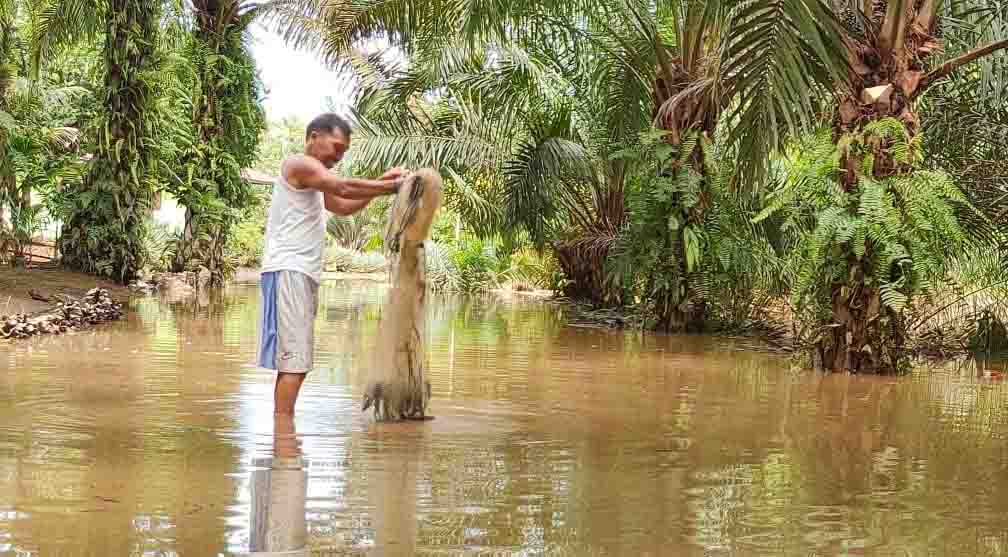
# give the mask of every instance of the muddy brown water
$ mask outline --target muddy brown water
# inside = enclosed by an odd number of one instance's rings
[[[779,356],[740,350],[726,340],[658,336],[567,327],[562,309],[536,301],[432,298],[429,332],[434,422],[376,425],[359,410],[358,380],[366,373],[383,286],[333,281],[323,286],[318,328],[320,368],[307,381],[295,423],[273,421],[270,375],[247,365],[255,349],[256,287],[234,287],[221,301],[173,304],[140,299],[128,322],[74,335],[0,346],[0,510],[0,555],[208,555],[1008,555],[1008,388],[962,367],[893,380],[793,372]]]

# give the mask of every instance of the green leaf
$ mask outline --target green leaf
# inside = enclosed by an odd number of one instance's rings
[[[663,163],[671,158],[676,152],[676,148],[674,146],[663,144],[655,147],[655,154],[659,161]]]
[[[15,129],[17,125],[17,120],[10,114],[4,110],[0,110],[0,127],[8,131],[11,131]]]
[[[680,226],[680,222],[679,221],[675,214],[669,214],[667,223],[669,231],[673,231],[678,230]]]

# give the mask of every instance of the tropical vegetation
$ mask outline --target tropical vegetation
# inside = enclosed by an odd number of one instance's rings
[[[175,271],[205,269],[220,283],[239,265],[257,264],[268,191],[243,179],[242,170],[254,167],[274,175],[283,156],[301,146],[303,121],[265,121],[262,92],[246,42],[250,22],[262,21],[296,47],[310,49],[355,80],[353,148],[341,172],[373,172],[392,165],[437,167],[445,176],[446,205],[426,254],[430,283],[437,288],[477,291],[496,287],[551,288],[569,298],[636,314],[647,327],[674,332],[752,329],[778,315],[810,364],[834,371],[898,373],[921,348],[989,347],[1007,321],[1008,197],[1003,152],[1008,139],[1007,10],[1001,3],[978,0],[620,0],[600,4],[568,0],[500,2],[453,1],[197,0],[0,0],[0,223],[0,245],[10,262],[19,261],[42,217],[61,222],[60,255],[65,265],[127,281],[151,266]],[[360,214],[329,221],[331,266],[347,270],[379,267],[384,206],[376,202]],[[151,207],[167,195],[187,208],[184,229],[175,236],[148,226]]]

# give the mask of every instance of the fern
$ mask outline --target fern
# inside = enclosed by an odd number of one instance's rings
[[[769,215],[755,219],[751,216],[758,211],[758,199],[733,187],[734,164],[717,146],[692,133],[683,135],[678,147],[664,143],[665,132],[655,131],[642,134],[638,143],[624,149],[619,157],[632,165],[627,195],[629,221],[618,237],[609,270],[611,279],[625,291],[624,298],[644,300],[643,311],[650,321],[660,322],[670,311],[704,304],[709,320],[729,326],[745,326],[755,320],[766,299],[783,292],[782,263],[767,236],[779,236],[779,223]],[[781,206],[794,203],[786,191],[775,200]],[[695,156],[703,161],[702,175],[693,163]]]
[[[975,252],[984,241],[973,222],[984,226],[984,219],[949,175],[941,171],[921,169],[921,140],[911,136],[899,120],[885,119],[869,123],[862,131],[841,138],[836,142],[824,131],[805,139],[787,152],[785,175],[767,196],[754,222],[778,217],[789,224],[790,240],[796,247],[787,259],[785,276],[789,277],[792,302],[804,324],[828,324],[836,295],[876,288],[882,306],[896,319],[914,307],[915,300],[935,299],[938,291],[954,279],[957,262],[966,254]],[[838,178],[839,163],[845,154],[863,161],[863,172],[846,191]],[[873,176],[876,149],[881,145],[898,166],[885,177]]]

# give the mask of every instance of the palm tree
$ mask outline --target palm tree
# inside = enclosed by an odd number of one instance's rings
[[[507,11],[490,10],[475,3],[431,2],[417,10],[404,3],[362,2],[338,7],[326,2],[277,0],[273,5],[276,22],[292,44],[317,48],[328,62],[351,70],[362,82],[355,109],[358,123],[353,160],[364,165],[398,164],[439,166],[447,178],[447,202],[480,234],[525,232],[539,246],[551,245],[570,280],[568,293],[603,300],[614,294],[607,286],[603,265],[605,249],[624,221],[619,163],[610,163],[598,152],[601,137],[632,133],[649,119],[649,81],[630,71],[603,86],[638,101],[622,112],[596,98],[567,99],[570,89],[591,79],[591,73],[579,74],[557,62],[556,52],[575,60],[586,73],[595,68],[582,40],[588,33],[569,24],[581,6],[558,3],[545,10],[536,3],[509,3]],[[389,66],[379,55],[356,51],[357,44],[387,36],[410,57],[409,70]],[[526,34],[528,17],[555,33]],[[547,18],[557,16],[563,24],[550,23]]]
[[[1008,32],[1005,15],[993,4],[971,0],[940,2],[934,0],[873,2],[853,0],[841,8],[843,23],[840,48],[849,63],[843,79],[834,85],[833,135],[838,147],[839,162],[838,183],[845,194],[862,201],[844,208],[854,223],[868,223],[857,215],[865,213],[869,199],[881,190],[884,203],[906,215],[901,222],[904,231],[890,238],[856,229],[842,253],[847,265],[837,274],[824,276],[820,287],[829,289],[829,317],[815,343],[815,356],[827,370],[892,371],[901,368],[906,327],[902,309],[914,292],[912,282],[930,256],[912,251],[914,227],[932,225],[912,222],[914,203],[924,199],[936,199],[933,194],[942,180],[931,180],[928,186],[901,192],[899,185],[912,177],[915,164],[904,147],[916,145],[922,124],[918,104],[923,95],[959,69],[1008,47]],[[929,62],[945,49],[943,17],[968,30],[966,47],[945,61]],[[955,206],[958,193],[949,192],[946,198]],[[958,243],[948,242],[942,249],[953,249]],[[957,226],[969,226],[961,219]],[[864,145],[859,138],[868,138]]]
[[[257,75],[244,43],[245,31],[257,12],[256,3],[236,0],[189,0],[180,3],[142,2],[142,7],[111,0],[95,3],[82,0],[49,0],[42,9],[35,41],[35,63],[78,42],[104,36],[107,65],[104,124],[95,126],[97,148],[91,175],[74,197],[80,201],[63,234],[64,261],[83,270],[113,275],[126,282],[144,265],[144,225],[154,192],[163,187],[176,194],[187,208],[187,223],[176,267],[207,266],[216,282],[228,275],[224,252],[228,231],[252,195],[239,172],[251,165],[265,117],[259,104]],[[151,135],[155,117],[172,137],[168,140]],[[164,57],[170,51],[183,53],[185,60],[167,64]],[[159,106],[167,95],[179,98],[169,107]],[[98,222],[84,228],[84,223],[97,216]],[[185,109],[188,121],[173,112]],[[160,24],[167,32],[155,32]]]
[[[698,330],[705,325],[710,284],[720,262],[713,249],[717,245],[726,246],[718,215],[709,215],[719,197],[722,201],[737,198],[739,207],[747,205],[746,192],[755,192],[762,179],[771,154],[783,146],[788,137],[808,128],[814,117],[814,99],[822,93],[813,84],[832,79],[839,62],[829,48],[828,8],[816,0],[776,3],[706,2],[685,1],[659,2],[652,13],[649,3],[625,2],[618,10],[629,14],[638,38],[653,46],[653,58],[647,61],[658,67],[654,84],[655,112],[654,123],[668,147],[656,151],[662,161],[656,169],[660,181],[648,181],[647,188],[668,191],[665,196],[642,192],[647,205],[638,205],[637,217],[668,224],[653,231],[660,239],[657,252],[663,260],[646,279],[645,295],[651,298],[659,328],[674,331]],[[729,176],[729,184],[712,168],[704,145],[716,141],[737,161],[734,176]],[[649,254],[641,253],[626,264],[639,267]],[[801,12],[806,17],[795,19],[790,14]],[[641,232],[631,226],[630,234]]]
[[[3,118],[0,124],[0,193],[9,195],[14,189],[14,174],[13,163],[9,151],[9,139],[10,129],[13,124],[13,118],[9,117],[8,94],[17,76],[16,66],[13,59],[15,51],[16,31],[15,23],[18,13],[18,4],[13,0],[0,0],[0,114]],[[12,242],[10,234],[6,229],[6,217],[4,207],[0,204],[0,254],[5,251],[7,244]]]
[[[556,74],[543,64],[543,47],[511,45],[507,48],[472,49],[457,61],[442,59],[440,50],[417,58],[408,72],[386,68],[385,72],[360,57],[353,64],[366,77],[355,110],[358,128],[352,162],[370,167],[392,164],[439,166],[451,179],[448,184],[449,201],[454,210],[465,217],[470,227],[484,235],[525,233],[537,246],[551,245],[564,265],[575,292],[601,299],[607,295],[601,266],[577,268],[578,259],[568,255],[578,247],[563,238],[613,238],[624,217],[620,178],[605,179],[613,167],[597,152],[597,136],[615,132],[601,121],[598,99],[571,99],[564,96],[564,89],[574,86],[567,76]],[[645,105],[640,111],[623,118],[637,117],[639,125],[648,120]]]
[[[192,139],[181,155],[182,170],[169,188],[186,207],[186,223],[175,266],[178,271],[198,263],[210,269],[213,282],[221,283],[230,272],[224,249],[231,228],[241,214],[241,210],[252,202],[253,191],[240,172],[254,163],[260,134],[265,126],[265,116],[259,100],[259,84],[254,63],[245,43],[248,27],[259,13],[256,3],[237,0],[189,0],[186,4],[194,21],[185,48],[191,69],[188,106],[191,111]]]
[[[423,53],[445,48],[445,60],[460,60],[473,44],[492,44],[502,49],[517,44],[528,51],[537,43],[550,46],[541,59],[558,75],[585,68],[577,60],[598,61],[612,54],[610,68],[632,68],[626,87],[652,86],[657,124],[668,130],[673,149],[690,133],[726,138],[739,163],[737,184],[758,184],[769,155],[780,150],[792,136],[814,123],[822,98],[831,98],[835,140],[842,149],[837,182],[848,194],[859,197],[864,151],[856,157],[850,138],[885,128],[874,123],[891,118],[901,123],[904,145],[911,145],[920,128],[916,102],[924,92],[964,66],[1008,46],[998,25],[1003,16],[979,1],[880,0],[829,3],[821,0],[791,0],[769,3],[734,0],[669,0],[653,4],[628,0],[603,6],[571,1],[509,3],[508,9],[488,13],[486,3],[431,1],[419,9],[415,2],[364,0],[347,4],[308,0],[277,0],[279,24],[291,42],[320,49],[326,60],[351,65],[356,45],[383,36],[402,48],[413,64]],[[891,368],[895,360],[878,356],[892,343],[898,353],[903,326],[898,317],[901,308],[883,304],[881,286],[868,284],[868,276],[886,280],[893,301],[909,295],[897,285],[899,272],[884,267],[866,268],[861,245],[854,250],[846,240],[847,265],[817,284],[829,307],[814,349],[827,368],[861,370]],[[926,66],[927,59],[943,49],[937,33],[941,17],[947,15],[977,31],[973,40],[989,40],[980,47],[965,49],[942,63]],[[878,180],[908,172],[886,140],[870,139],[874,163],[868,177]],[[704,179],[702,153],[680,159]],[[614,98],[609,108],[636,114],[638,106]],[[701,202],[685,216],[687,223],[699,224],[704,206]],[[691,306],[687,289],[672,307]],[[879,307],[887,308],[887,319],[875,319]],[[593,55],[583,56],[583,47],[598,47]],[[875,238],[867,237],[865,246],[869,254]],[[681,262],[684,248],[671,250]],[[685,233],[671,245],[687,243]],[[573,89],[581,98],[589,89]],[[673,323],[690,319],[673,316]]]
[[[715,125],[722,125],[745,176],[758,176],[768,155],[778,150],[814,116],[813,94],[824,90],[833,92],[833,138],[841,166],[834,175],[847,197],[861,202],[842,206],[846,219],[820,219],[835,210],[833,206],[816,215],[818,237],[833,235],[847,260],[826,273],[829,262],[816,261],[816,273],[818,305],[828,307],[812,343],[817,360],[831,370],[884,371],[898,369],[905,361],[902,347],[907,328],[901,313],[927,273],[940,272],[942,256],[969,242],[978,222],[949,181],[934,175],[912,175],[920,153],[917,138],[921,120],[914,103],[927,90],[970,63],[1008,47],[1006,13],[986,3],[967,0],[948,2],[897,0],[864,2],[836,6],[812,2],[747,3],[723,2],[724,13],[712,8],[719,3],[680,2],[677,6],[689,8],[678,19],[681,39],[665,43],[681,46],[682,58],[672,58],[659,47],[659,96],[673,83],[677,86],[659,112],[659,123],[670,132],[672,145],[681,142],[681,129],[711,136]],[[938,26],[941,15],[954,17],[968,41],[965,50],[930,68],[923,66],[927,57],[942,50]],[[705,181],[700,149],[683,160]],[[942,208],[960,209],[958,220],[946,220]],[[753,144],[758,131],[766,134],[765,147]],[[685,214],[676,220],[701,222],[697,214]],[[773,110],[772,104],[783,104],[795,110]],[[659,29],[664,20],[661,2],[658,6]],[[702,187],[698,207],[703,208],[706,188]],[[692,68],[682,65],[699,59]],[[703,75],[706,66],[715,70]]]
[[[102,37],[105,66],[104,82],[99,95],[100,111],[89,135],[94,143],[94,157],[83,183],[67,192],[70,205],[59,244],[64,263],[71,267],[128,282],[138,274],[145,262],[144,243],[146,223],[154,191],[155,104],[157,100],[154,84],[159,63],[158,44],[161,3],[144,0],[51,0],[39,10],[37,34],[34,38],[33,56],[36,72],[43,60],[80,41]]]
[[[831,66],[816,62],[831,57],[821,37],[828,29],[803,19],[791,24],[783,10],[808,11],[823,20],[828,12],[819,2],[802,0],[760,8],[739,9],[734,2],[648,2],[624,0],[602,6],[575,2],[517,3],[502,13],[484,14],[479,3],[431,3],[415,16],[404,2],[359,2],[348,6],[322,2],[281,2],[280,26],[295,44],[319,48],[326,59],[355,70],[369,84],[375,81],[376,63],[353,50],[356,44],[384,35],[390,38],[410,56],[410,68],[399,80],[379,79],[399,105],[413,93],[438,90],[456,108],[467,98],[469,108],[457,112],[480,119],[463,126],[440,121],[454,147],[422,141],[432,135],[415,111],[395,110],[369,115],[372,123],[393,113],[420,123],[411,129],[400,122],[381,131],[365,125],[365,133],[389,147],[358,147],[355,153],[371,162],[403,153],[398,140],[411,140],[417,160],[465,160],[464,148],[508,157],[490,166],[536,180],[498,180],[501,195],[511,198],[503,228],[521,224],[539,241],[545,232],[572,285],[569,294],[617,303],[621,296],[605,269],[610,249],[626,223],[625,186],[629,163],[609,156],[632,142],[651,120],[669,131],[669,141],[675,149],[691,133],[713,137],[719,121],[726,120],[743,166],[742,176],[757,177],[768,154],[788,137],[777,129],[797,130],[811,119],[809,84],[796,76],[814,75],[827,80]],[[663,329],[691,329],[704,319],[704,304],[686,269],[691,229],[702,222],[705,203],[689,208],[674,206],[685,226],[671,236],[666,251],[676,262],[669,268],[679,282],[657,321]],[[591,171],[575,174],[577,187],[568,187],[572,177],[560,168],[576,159]],[[567,141],[566,159],[542,160],[560,140]],[[702,176],[706,168],[699,148],[684,159]],[[780,30],[805,33],[779,42],[768,39]],[[471,56],[473,44],[489,44],[489,55]],[[490,141],[475,141],[465,134],[476,128],[498,132],[477,134]],[[562,205],[572,209],[559,218],[550,205]],[[527,138],[536,139],[525,152],[514,151]],[[540,130],[567,133],[552,138],[535,133]]]
[[[43,206],[32,203],[32,193],[46,194],[67,180],[79,179],[75,152],[81,137],[74,121],[79,100],[88,96],[87,89],[55,83],[49,79],[31,78],[27,63],[28,46],[25,39],[33,34],[33,6],[25,2],[7,0],[0,4],[0,121],[0,226],[4,227],[0,232],[0,253],[12,247],[13,262],[23,259],[26,248],[42,224]]]

